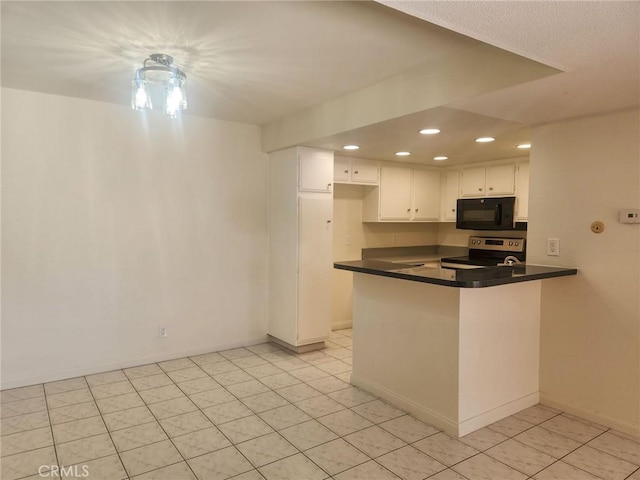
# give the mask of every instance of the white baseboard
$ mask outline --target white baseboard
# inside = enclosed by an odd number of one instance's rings
[[[533,406],[539,403],[539,395],[537,391],[519,398],[511,401],[505,404],[484,412],[471,418],[461,421],[458,425],[458,436],[463,436],[514,414],[525,409]]]
[[[240,347],[245,347],[265,343],[269,341],[267,335],[257,337],[228,343],[217,344],[196,349],[129,359],[112,363],[99,364],[90,366],[84,365],[80,365],[75,368],[66,369],[62,371],[51,371],[36,375],[6,382],[3,378],[0,387],[2,390],[50,382],[83,376],[158,362],[207,353],[227,350]]]
[[[417,418],[440,429],[453,436],[457,436],[458,426],[456,421],[445,417],[433,411],[428,409],[405,397],[395,393],[382,386],[378,385],[357,377],[356,375],[352,374],[351,379],[352,384],[377,396],[387,401],[393,405],[411,414]]]
[[[606,427],[611,428],[620,432],[631,436],[640,440],[640,425],[635,425],[630,423],[624,422],[604,414],[596,412],[572,405],[566,402],[541,393],[540,398],[540,403],[557,409],[567,413]]]
[[[352,384],[380,397],[397,407],[411,414],[417,418],[442,430],[451,436],[460,437],[465,435],[534,405],[538,403],[538,391],[517,399],[461,422],[443,416],[403,396],[389,390],[384,387],[360,378],[352,374],[351,379]]]

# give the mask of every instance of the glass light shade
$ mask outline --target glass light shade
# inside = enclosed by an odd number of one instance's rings
[[[175,117],[180,110],[186,109],[187,105],[186,96],[183,83],[179,78],[171,78],[167,87],[164,113],[171,118]]]
[[[151,98],[145,84],[143,80],[134,80],[133,83],[131,103],[132,109],[140,111],[147,109],[152,109]]]

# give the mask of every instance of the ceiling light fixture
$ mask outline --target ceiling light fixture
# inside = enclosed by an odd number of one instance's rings
[[[495,141],[495,138],[491,137],[480,137],[475,140],[475,142],[480,143],[489,143]]]
[[[357,145],[346,145],[342,147],[344,148],[342,149],[347,150],[358,150],[360,147]]]
[[[437,156],[432,158],[434,159],[432,160],[439,161],[443,161],[448,159],[448,157],[446,156]]]
[[[526,143],[528,144],[523,144],[517,145],[517,148],[520,149],[527,149],[531,148],[531,144]]]
[[[420,134],[427,135],[431,135],[435,134],[440,133],[440,130],[436,128],[427,128],[419,131]]]
[[[411,155],[411,153],[407,151],[399,151],[394,154],[397,156],[407,156]]]
[[[174,119],[179,112],[187,108],[186,92],[184,86],[186,79],[185,73],[173,64],[173,58],[165,54],[151,54],[143,63],[143,67],[136,70],[132,85],[131,105],[133,109],[140,111],[153,109],[152,96],[161,95],[164,114]]]

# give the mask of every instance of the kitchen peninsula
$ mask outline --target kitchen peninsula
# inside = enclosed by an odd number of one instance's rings
[[[462,270],[388,262],[374,259],[365,259],[360,261],[336,262],[334,268],[354,272],[353,305],[353,364],[352,383],[383,398],[454,436],[462,436],[538,403],[539,344],[541,280],[577,274],[577,269],[526,265],[502,266]]]

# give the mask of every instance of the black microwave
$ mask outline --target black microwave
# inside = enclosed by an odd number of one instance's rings
[[[514,212],[515,206],[515,197],[494,197],[490,198],[470,198],[457,200],[456,229],[480,230],[512,230],[516,229]]]

